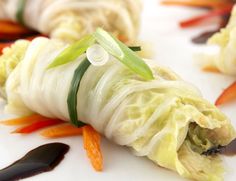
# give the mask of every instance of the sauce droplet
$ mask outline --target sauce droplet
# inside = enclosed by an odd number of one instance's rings
[[[223,147],[220,151],[221,154],[228,156],[232,156],[236,155],[236,140],[235,138],[232,142],[225,147]]]
[[[217,31],[218,33],[217,29],[216,31],[212,31],[206,32],[201,34],[196,37],[195,36],[192,40],[193,43],[198,44],[202,44],[206,43],[209,38],[213,36]]]
[[[68,152],[69,148],[69,146],[65,144],[61,143],[49,143],[51,144],[46,144],[38,147],[27,153],[24,157],[5,168],[1,170],[0,171],[0,181],[10,181],[17,180],[25,178],[44,172],[53,170],[61,161],[64,157],[64,155]]]

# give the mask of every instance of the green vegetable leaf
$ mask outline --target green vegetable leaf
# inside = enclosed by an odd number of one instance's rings
[[[16,16],[17,22],[18,22],[23,25],[24,25],[24,11],[26,3],[26,0],[19,0],[18,3],[17,7]]]
[[[67,103],[70,119],[72,124],[77,125],[75,126],[79,127],[86,125],[80,121],[78,121],[77,108],[77,95],[79,88],[80,83],[83,76],[86,71],[90,65],[91,63],[85,58],[80,64],[75,71],[74,74],[71,84],[69,92],[67,99]]]
[[[93,34],[97,42],[109,53],[115,57],[128,67],[133,71],[144,78],[148,80],[154,79],[152,72],[146,63],[137,55],[129,48],[124,44],[102,29],[100,28],[98,28],[94,34]]]
[[[48,67],[48,69],[52,68],[69,63],[70,62],[76,60],[76,58],[83,54],[88,48],[90,46],[95,43],[95,38],[91,35],[87,35],[79,41],[71,45],[65,49],[62,53],[58,55],[55,59]]]

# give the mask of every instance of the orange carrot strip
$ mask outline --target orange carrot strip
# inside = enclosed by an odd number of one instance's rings
[[[220,15],[225,15],[230,14],[231,10],[232,10],[232,6],[229,6],[224,8],[213,10],[210,12],[206,14],[198,16],[194,18],[193,18],[180,22],[180,26],[183,28],[186,28],[191,27],[197,25],[202,22],[213,17],[216,17]]]
[[[30,30],[18,24],[13,22],[7,21],[2,20],[1,22],[0,20],[0,34],[9,34],[7,35],[11,34],[9,35],[14,34],[26,34],[32,32],[32,30]]]
[[[28,134],[34,132],[40,129],[55,125],[63,123],[63,121],[62,120],[54,119],[49,119],[45,120],[34,122],[33,123],[18,129],[17,129],[11,133],[15,133]]]
[[[216,101],[215,105],[217,106],[227,103],[231,101],[236,100],[236,81],[232,84],[227,88],[226,88],[220,96]]]
[[[210,67],[205,67],[201,69],[206,72],[216,73],[220,73],[219,69],[215,68],[217,67],[212,67],[208,66]]]
[[[79,128],[74,126],[70,124],[62,124],[64,125],[53,126],[55,127],[48,128],[40,132],[40,135],[47,138],[53,138],[64,137],[73,136],[82,135],[82,128]]]
[[[102,171],[103,167],[103,158],[100,147],[100,141],[101,139],[99,133],[98,133],[90,126],[85,126],[81,129],[83,129],[83,135],[84,147],[87,152],[87,154],[93,166],[96,171]]]
[[[36,114],[34,114],[29,116],[24,117],[20,117],[20,118],[13,119],[2,121],[1,120],[0,124],[2,124],[10,126],[14,126],[28,124],[32,124],[34,122],[42,120],[46,120],[50,119],[43,116]]]
[[[224,1],[219,1],[215,2],[211,0],[207,1],[208,0],[184,0],[186,1],[182,0],[165,0],[160,3],[164,5],[169,5],[186,6],[201,7],[214,8],[221,7],[225,5],[227,3],[229,3]]]
[[[129,40],[125,35],[119,34],[117,38],[122,42],[125,43],[127,43]]]
[[[23,37],[32,35],[36,33],[35,31],[28,29],[24,27],[23,26],[16,23],[10,21],[6,21],[2,20],[1,22],[0,20],[0,39],[5,40],[12,40],[12,41],[17,39],[21,39]]]

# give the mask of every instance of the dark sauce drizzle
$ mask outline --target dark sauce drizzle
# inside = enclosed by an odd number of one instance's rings
[[[236,139],[234,139],[231,143],[226,146],[222,146],[220,145],[216,147],[214,147],[210,149],[205,152],[201,153],[204,155],[208,156],[218,154],[222,154],[228,156],[232,156],[236,155]]]
[[[196,44],[203,44],[207,43],[207,40],[215,34],[215,33],[220,32],[221,29],[227,26],[228,22],[230,18],[230,13],[229,15],[225,15],[221,16],[221,21],[219,27],[214,30],[209,31],[201,33],[201,34],[197,36],[192,39],[192,42]]]
[[[218,33],[218,30],[214,30],[216,31],[211,31],[205,32],[197,36],[192,39],[192,42],[196,44],[202,44],[206,43],[209,38],[213,36],[217,31]]]
[[[29,177],[34,175],[53,170],[61,161],[64,157],[64,155],[68,152],[69,148],[69,146],[65,144],[61,143],[49,143],[51,144],[46,144],[36,148],[33,150],[27,153],[24,157],[5,168],[1,170],[0,171],[0,181],[13,181]]]

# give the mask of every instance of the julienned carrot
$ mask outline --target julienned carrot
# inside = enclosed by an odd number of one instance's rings
[[[43,116],[36,114],[34,114],[29,116],[17,118],[3,121],[0,122],[0,124],[2,124],[10,126],[14,126],[27,124],[31,124],[37,121],[49,120],[47,119],[50,119]]]
[[[18,24],[10,21],[6,21],[2,20],[1,22],[0,20],[0,39],[5,40],[12,40],[19,39],[26,36],[34,35],[36,32],[32,30],[26,28],[21,25]]]
[[[231,101],[236,100],[236,81],[232,84],[226,89],[224,91],[216,101],[215,105],[217,106],[227,103]]]
[[[98,133],[90,126],[85,126],[81,129],[83,129],[83,135],[84,147],[87,152],[87,154],[93,166],[96,171],[102,171],[103,167],[103,159],[100,147],[100,141],[101,139],[99,133]]]
[[[126,43],[130,40],[125,36],[120,34],[120,36],[119,34],[117,38],[121,41],[121,42]]]
[[[73,136],[82,135],[82,129],[81,127],[79,128],[67,123],[68,124],[64,124],[56,126],[49,128],[46,129],[40,132],[40,135],[47,138],[55,138],[62,137]]]
[[[211,0],[163,0],[161,3],[161,4],[166,5],[172,5],[189,6],[199,7],[216,8],[221,7],[227,4],[229,4],[232,2],[228,0],[215,0],[217,1]]]
[[[214,8],[221,7],[226,4],[225,3],[224,1],[219,1],[215,2],[211,0],[165,0],[161,2],[161,4],[166,5],[173,5],[186,6],[201,7]]]
[[[219,69],[215,68],[217,67],[212,67],[208,66],[210,67],[205,67],[201,69],[206,72],[216,73],[220,73]]]
[[[9,21],[2,21],[4,20],[0,21],[0,34],[5,34],[9,35],[16,34],[26,34],[32,32],[32,30],[30,30],[24,27],[23,26],[13,22]]]
[[[63,121],[62,120],[54,119],[50,119],[48,118],[47,120],[43,120],[35,122],[33,122],[33,123],[18,129],[17,129],[11,133],[15,133],[28,134],[34,132],[40,129],[55,125],[63,123]]]
[[[197,25],[202,22],[213,17],[217,17],[221,15],[225,15],[230,14],[231,10],[232,10],[232,6],[228,6],[220,9],[213,10],[206,14],[192,18],[184,21],[180,22],[180,26],[183,28],[185,28]]]

